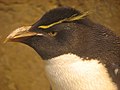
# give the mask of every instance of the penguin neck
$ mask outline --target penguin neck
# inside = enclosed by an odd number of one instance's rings
[[[68,53],[70,54],[65,54],[48,60],[44,60],[45,64],[45,68],[46,74],[49,80],[53,90],[117,90],[116,84],[112,82],[112,80],[109,75],[106,68],[105,69],[105,65],[104,65],[97,60],[92,59],[90,60],[85,60],[74,54],[72,54]],[[109,87],[106,86],[110,85],[109,86]]]

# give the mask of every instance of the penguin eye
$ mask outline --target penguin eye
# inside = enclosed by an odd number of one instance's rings
[[[47,34],[53,37],[57,35],[57,32],[53,31],[51,32],[50,32]]]

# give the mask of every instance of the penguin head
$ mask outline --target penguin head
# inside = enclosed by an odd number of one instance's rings
[[[75,52],[76,48],[77,50],[76,46],[79,46],[80,42],[79,44],[79,41],[83,42],[79,39],[83,37],[79,34],[82,33],[83,33],[85,28],[86,28],[85,25],[82,25],[82,21],[84,21],[86,15],[81,14],[80,12],[72,8],[64,7],[60,7],[62,8],[56,8],[51,10],[43,15],[43,17],[34,24],[31,26],[23,27],[19,28],[11,33],[7,38],[10,41],[20,42],[26,44],[34,49],[43,59],[47,59],[63,54]],[[81,25],[79,24],[81,21]]]
[[[112,53],[113,55],[113,51],[109,52],[109,50],[113,50],[114,52],[114,47],[118,47],[112,42],[116,42],[115,36],[111,31],[107,29],[103,26],[98,24],[96,24],[89,20],[86,16],[88,13],[81,14],[78,10],[68,7],[60,7],[51,10],[44,14],[36,23],[31,26],[26,26],[19,28],[14,31],[8,36],[6,40],[10,41],[19,42],[23,43],[31,47],[45,60],[47,60],[51,58],[56,57],[63,54],[72,53],[77,55],[83,58],[94,58],[103,59],[105,63],[106,61],[105,62],[106,59],[110,60],[111,59],[105,57],[110,54]]]

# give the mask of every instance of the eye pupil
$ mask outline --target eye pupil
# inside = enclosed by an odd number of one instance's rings
[[[55,34],[55,32],[50,32],[53,34]]]

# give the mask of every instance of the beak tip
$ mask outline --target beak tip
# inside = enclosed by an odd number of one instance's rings
[[[19,36],[17,38],[19,38],[20,32],[28,31],[31,27],[32,26],[24,26],[22,27],[21,27],[17,29],[7,36],[5,40],[3,42],[4,44],[10,41],[15,41],[17,34]]]
[[[5,45],[7,43],[7,39],[6,38],[3,42]]]
[[[5,44],[10,41],[10,38],[8,37],[2,42]]]

